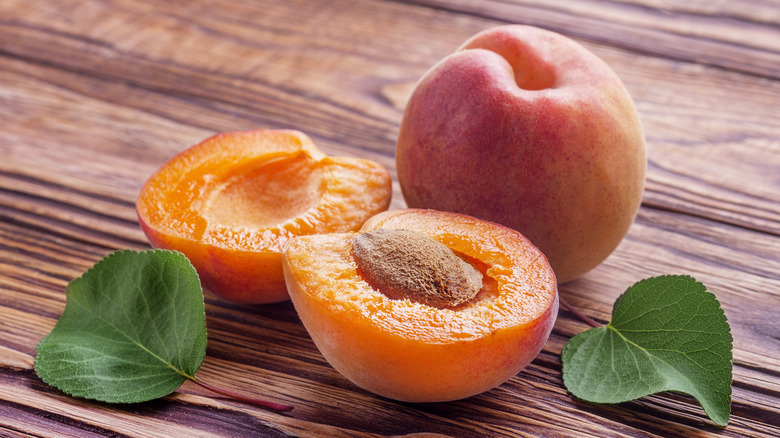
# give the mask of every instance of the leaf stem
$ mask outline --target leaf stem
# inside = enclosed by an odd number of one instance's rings
[[[194,377],[189,377],[189,379],[198,385],[206,389],[233,399],[251,404],[266,409],[279,412],[289,412],[295,407],[286,405],[266,401],[247,396],[227,390],[216,387],[201,381]]]
[[[590,325],[597,328],[600,327],[604,327],[604,325],[597,322],[580,311],[576,308],[570,305],[564,298],[559,295],[559,301],[566,309],[577,317],[581,320]]]

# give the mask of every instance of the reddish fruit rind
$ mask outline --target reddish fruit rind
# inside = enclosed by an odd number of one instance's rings
[[[600,264],[619,244],[636,216],[643,193],[646,164],[644,136],[634,103],[620,79],[601,59],[571,39],[549,31],[528,26],[509,25],[492,28],[474,36],[456,52],[437,63],[418,82],[403,114],[396,150],[398,178],[407,206],[457,212],[496,222],[520,231],[545,253],[561,282],[571,280]]]
[[[355,234],[338,234],[298,237],[289,241],[284,252],[284,271],[290,294],[299,316],[319,349],[332,366],[357,385],[372,392],[397,400],[415,402],[447,401],[468,397],[493,388],[515,375],[538,355],[551,332],[558,310],[557,284],[552,270],[541,252],[519,233],[505,227],[458,214],[418,210],[392,210],[378,215],[366,222],[361,232],[382,228],[412,230],[426,234],[447,245],[482,271],[485,279],[483,288],[472,301],[453,308],[441,309],[406,300],[394,300],[375,290],[358,275],[355,262],[350,253],[350,239]]]

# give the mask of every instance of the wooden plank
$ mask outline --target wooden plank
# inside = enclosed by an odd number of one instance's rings
[[[732,2],[673,2],[662,0],[620,0],[607,3],[596,0],[579,1],[553,0],[542,3],[522,0],[503,1],[491,0],[476,2],[465,0],[419,0],[414,3],[452,12],[473,15],[508,23],[529,24],[544,27],[591,42],[624,48],[632,52],[673,60],[688,62],[774,79],[780,78],[780,49],[776,43],[780,38],[780,30],[776,25],[780,17],[776,2],[768,1]]]
[[[780,302],[780,179],[778,48],[778,5],[762,1],[676,4],[662,1],[448,2],[251,2],[88,0],[40,2],[8,0],[0,4],[0,216],[0,434],[84,436],[219,436],[257,434],[268,436],[402,436],[431,431],[450,436],[768,436],[779,434],[780,348],[775,321]],[[53,326],[65,305],[64,286],[112,249],[148,247],[132,207],[144,178],[175,153],[217,131],[270,127],[303,129],[326,151],[374,158],[394,172],[393,149],[401,112],[417,77],[475,32],[493,25],[516,21],[543,25],[576,37],[615,68],[637,101],[648,139],[650,165],[645,200],[637,222],[613,256],[587,276],[561,287],[562,296],[598,320],[608,321],[613,300],[634,281],[656,274],[687,273],[704,282],[723,304],[735,337],[733,422],[724,431],[714,426],[691,398],[667,393],[616,406],[596,406],[573,399],[562,386],[559,353],[569,338],[587,328],[563,310],[543,353],[523,372],[499,388],[464,401],[425,405],[398,403],[368,394],[342,378],[318,353],[289,303],[246,308],[207,296],[209,346],[200,377],[210,382],[297,406],[291,414],[279,415],[215,396],[189,383],[165,399],[135,406],[112,406],[72,399],[43,384],[33,373],[34,346]],[[393,207],[405,206],[396,183]]]
[[[174,153],[216,131],[272,127],[303,129],[329,152],[368,156],[394,169],[392,154],[400,111],[413,81],[430,65],[456,47],[452,34],[465,41],[474,25],[448,32],[446,38],[429,37],[425,43],[436,49],[437,57],[424,55],[432,49],[417,52],[420,43],[410,44],[401,59],[415,61],[407,68],[386,68],[396,55],[387,54],[385,29],[367,30],[366,40],[382,42],[379,50],[350,51],[355,48],[338,39],[326,49],[300,49],[321,46],[322,40],[305,32],[287,34],[301,43],[286,42],[291,49],[280,53],[266,48],[263,34],[251,41],[242,36],[234,57],[219,63],[220,69],[203,69],[203,51],[210,51],[212,32],[250,32],[270,19],[256,11],[256,28],[248,28],[248,22],[234,23],[235,16],[194,17],[201,21],[195,33],[176,25],[172,38],[197,38],[195,42],[176,51],[177,64],[154,65],[154,57],[168,53],[150,53],[140,40],[131,44],[107,33],[89,44],[107,49],[61,46],[52,51],[40,11],[24,10],[29,26],[9,28],[12,46],[38,57],[8,66],[23,76],[5,78],[15,93],[28,89],[31,94],[14,96],[14,100],[36,109],[54,104],[48,129],[60,135],[46,147],[78,160],[92,152],[82,144],[83,132],[62,133],[74,126],[91,126],[112,145],[118,145],[116,159],[135,150],[145,165],[145,176]],[[775,189],[780,156],[776,133],[780,126],[772,104],[780,99],[780,85],[776,82],[692,63],[634,54],[604,46],[588,44],[618,71],[637,101],[648,138],[651,169],[646,200],[652,206],[699,215],[713,215],[724,221],[779,234],[780,209]],[[117,9],[98,8],[102,20],[115,23],[127,14],[140,16],[145,10],[141,5],[119,3]],[[414,9],[401,21],[413,23],[425,18],[434,23],[444,23],[451,15],[442,13],[424,17]],[[271,54],[286,61],[249,69],[235,59],[265,59]],[[64,113],[73,118],[70,108],[77,101],[85,120],[60,126]],[[276,69],[289,69],[291,63],[310,75],[303,82]],[[360,63],[360,72],[373,81],[373,89],[349,79]],[[25,111],[7,115],[20,129],[31,124],[23,119]],[[38,89],[43,85],[57,100],[41,103]],[[125,174],[121,186],[138,185],[138,178]],[[117,108],[112,101],[121,99],[122,105],[137,106],[138,112]],[[128,21],[141,33],[145,22],[140,18]],[[751,163],[741,161],[743,147],[750,150]],[[375,98],[384,91],[397,107],[389,107],[387,100]],[[713,119],[722,108],[729,108],[728,118]],[[139,118],[153,126],[141,131],[136,128]],[[402,13],[385,6],[376,14]],[[316,15],[300,15],[298,21],[321,19]],[[403,206],[401,194],[396,190],[394,206]],[[169,27],[185,19],[174,14]],[[358,15],[366,11],[347,9],[343,13]],[[56,73],[49,65],[71,73]],[[87,117],[111,117],[107,120],[91,120]],[[40,137],[26,132],[25,138]],[[288,79],[282,87],[280,76]],[[316,96],[314,104],[305,101]],[[272,17],[281,21],[291,17]]]
[[[600,407],[570,399],[561,385],[559,356],[561,348],[568,338],[586,328],[563,311],[552,336],[540,358],[513,380],[498,389],[466,401],[432,406],[417,406],[383,400],[358,389],[344,379],[323,360],[299,323],[289,303],[248,309],[209,298],[207,309],[210,340],[207,359],[199,376],[206,381],[239,391],[248,389],[297,406],[297,418],[330,424],[341,429],[410,433],[417,423],[403,427],[394,423],[398,415],[434,415],[425,421],[434,430],[459,431],[450,421],[479,433],[511,436],[517,426],[532,434],[558,429],[561,434],[573,433],[569,426],[591,436],[622,429],[659,434],[670,427],[683,436],[707,424],[700,409],[691,399],[666,395],[655,396],[620,407]],[[639,278],[668,272],[669,264],[679,266],[714,288],[730,320],[735,340],[735,388],[735,410],[746,411],[741,420],[744,433],[759,433],[766,427],[759,420],[780,414],[774,401],[780,392],[778,381],[757,379],[755,370],[760,370],[760,376],[780,374],[780,349],[772,331],[756,331],[753,320],[769,320],[780,302],[777,292],[764,290],[759,279],[778,271],[777,260],[768,260],[766,254],[779,250],[777,243],[762,245],[760,233],[736,229],[734,241],[725,246],[711,238],[721,225],[707,221],[681,227],[674,226],[688,221],[676,214],[644,210],[636,229],[606,264],[584,278],[561,288],[564,297],[596,318],[607,320],[612,302],[623,289]],[[0,362],[0,374],[23,367],[29,380],[34,345],[53,325],[65,299],[54,291],[42,302],[38,284],[23,284],[19,293],[6,293],[6,299],[17,304],[0,315],[0,332],[6,333],[3,344],[18,354],[0,356],[13,358],[10,363]],[[739,250],[741,265],[714,270],[709,266]],[[708,240],[706,258],[699,252],[678,252],[678,248],[695,246],[689,242]],[[187,385],[179,392],[209,397],[204,391]],[[61,266],[55,259],[41,265],[53,270]],[[480,421],[463,426],[463,422],[477,415]],[[200,413],[179,413],[194,420]],[[583,419],[583,411],[590,413]]]

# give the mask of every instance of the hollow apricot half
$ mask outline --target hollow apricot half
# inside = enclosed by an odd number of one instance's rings
[[[218,134],[182,152],[163,165],[143,186],[136,204],[139,221],[152,246],[180,251],[188,257],[198,272],[205,288],[228,301],[256,304],[277,302],[289,299],[284,281],[281,258],[282,247],[290,238],[300,235],[358,230],[368,218],[388,208],[391,197],[391,178],[386,169],[378,163],[363,159],[325,156],[302,132],[282,130],[259,130]]]
[[[557,316],[558,298],[556,278],[544,255],[518,232],[499,225],[463,215],[427,210],[404,209],[386,211],[368,220],[359,233],[380,229],[410,230],[422,233],[443,243],[483,274],[482,288],[472,300],[451,308],[439,308],[406,299],[392,299],[372,287],[362,278],[350,249],[355,233],[295,237],[286,244],[283,255],[283,267],[291,299],[300,318],[321,353],[334,368],[358,386],[385,397],[408,402],[438,402],[465,398],[496,387],[514,376],[537,356],[548,338]]]

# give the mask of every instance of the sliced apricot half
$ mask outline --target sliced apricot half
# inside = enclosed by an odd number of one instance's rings
[[[258,304],[289,300],[283,277],[281,255],[283,245],[294,236],[321,233],[356,231],[370,217],[388,208],[391,197],[391,178],[386,169],[377,163],[363,159],[325,156],[302,132],[281,130],[261,130],[218,134],[182,152],[161,167],[143,186],[136,204],[139,221],[152,246],[180,251],[188,257],[200,275],[204,287],[222,298],[235,302]]]
[[[283,254],[284,273],[292,301],[299,316],[319,350],[334,368],[358,386],[385,397],[408,402],[434,402],[461,399],[489,390],[512,378],[538,355],[549,336],[557,316],[558,295],[556,278],[544,255],[520,233],[506,227],[464,215],[427,210],[403,209],[386,211],[368,220],[359,232],[296,237],[287,242]],[[440,253],[429,245],[440,245],[478,272],[480,283],[471,293],[448,293],[447,290],[469,291],[472,287],[472,272],[445,254],[434,256],[435,262],[423,261],[429,253]],[[399,289],[403,287],[422,289],[399,297]],[[446,298],[431,301],[427,296],[436,292]],[[429,238],[436,243],[417,243]],[[440,266],[450,266],[445,273]]]

